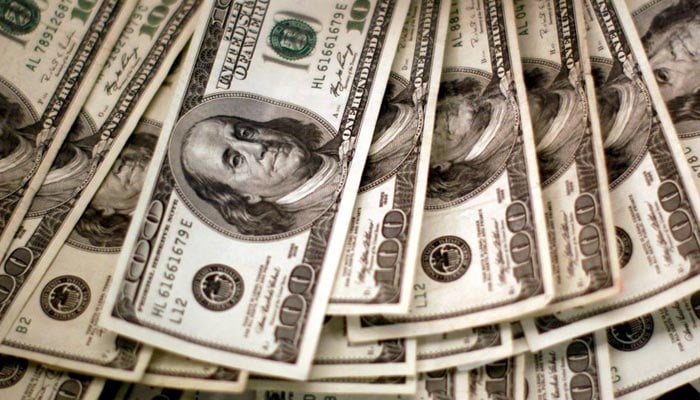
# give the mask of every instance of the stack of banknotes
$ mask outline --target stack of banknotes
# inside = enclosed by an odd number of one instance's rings
[[[101,399],[293,400],[310,399],[593,400],[654,398],[700,378],[700,0],[0,0],[0,191],[0,399],[82,400]]]

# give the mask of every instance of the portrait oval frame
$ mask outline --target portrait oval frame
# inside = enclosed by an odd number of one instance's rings
[[[335,201],[329,201],[328,205],[307,221],[287,231],[265,235],[245,234],[238,231],[236,227],[228,222],[213,205],[198,196],[185,177],[181,161],[183,138],[190,128],[199,122],[212,117],[222,116],[243,118],[255,122],[262,123],[279,118],[291,118],[306,124],[313,124],[321,134],[320,148],[337,137],[337,130],[322,117],[303,107],[262,96],[238,92],[211,95],[181,116],[176,123],[168,144],[168,161],[177,193],[190,210],[203,222],[213,229],[227,236],[246,241],[273,241],[293,236],[306,230],[333,205]]]

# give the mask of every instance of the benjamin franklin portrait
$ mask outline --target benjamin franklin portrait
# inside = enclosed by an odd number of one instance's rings
[[[457,79],[443,81],[440,86],[436,112],[428,182],[427,199],[429,205],[453,201],[469,194],[484,184],[503,167],[516,136],[515,118],[517,110],[513,110],[496,85],[486,85],[471,77],[465,77]]]
[[[547,184],[549,180],[570,165],[575,156],[575,152],[586,128],[584,105],[568,79],[568,75],[562,74],[524,63],[524,72],[528,101],[535,139],[541,180],[543,184]]]
[[[36,147],[36,134],[31,132],[31,128],[23,127],[24,123],[20,106],[1,93],[0,94],[0,198],[3,198],[17,190],[30,172],[34,163],[34,151]]]
[[[152,134],[140,132],[135,132],[129,138],[111,169],[78,222],[70,237],[71,241],[90,245],[96,247],[120,247],[123,241],[144,182],[145,174],[158,138]]]
[[[368,185],[381,179],[397,169],[415,146],[415,137],[418,120],[415,109],[415,105],[412,97],[413,91],[408,89],[401,90],[403,86],[397,79],[391,78],[386,89],[365,167],[363,174],[362,186]]]
[[[649,60],[662,95],[667,104],[671,116],[675,123],[691,123],[695,132],[700,129],[700,0],[675,0],[669,7],[650,7],[642,17],[648,18],[653,15],[650,21],[642,21],[636,19]]]
[[[265,120],[256,120],[226,115],[215,115],[195,122],[178,140],[183,144],[172,158],[180,163],[186,184],[195,192],[196,196],[212,206],[220,216],[240,234],[256,236],[285,233],[309,224],[331,205],[340,180],[339,151],[340,137],[324,143],[322,131],[314,124],[302,122],[294,118],[282,117]]]

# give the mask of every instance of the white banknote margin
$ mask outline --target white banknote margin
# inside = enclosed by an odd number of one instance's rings
[[[294,390],[325,393],[384,395],[401,394],[412,395],[416,393],[417,385],[417,380],[413,377],[406,377],[405,383],[366,383],[334,381],[308,381],[304,382],[298,381],[283,381],[260,379],[253,378],[249,379],[247,389],[254,390]]]
[[[242,393],[246,388],[249,375],[247,371],[239,370],[238,378],[235,382],[227,380],[209,379],[174,375],[167,375],[151,373],[146,372],[138,383],[145,385],[172,388],[186,390],[191,390],[206,389],[207,392],[226,393]]]
[[[341,378],[349,376],[357,377],[396,376],[415,376],[417,368],[417,339],[404,339],[405,361],[401,362],[387,362],[365,363],[345,363],[322,365],[314,364],[311,369],[309,376],[310,380],[318,379]]]
[[[178,354],[203,361],[234,368],[244,367],[254,372],[269,373],[273,370],[276,375],[302,380],[307,378],[318,342],[323,320],[337,270],[340,253],[344,244],[347,225],[365,162],[359,162],[349,171],[345,186],[345,194],[341,200],[329,238],[337,238],[328,247],[326,254],[332,254],[336,262],[329,262],[328,257],[323,261],[322,271],[325,266],[328,271],[319,279],[313,304],[309,308],[309,316],[304,335],[299,346],[299,356],[295,364],[288,364],[236,354],[219,355],[205,346],[196,345],[144,327],[135,325],[111,315],[118,297],[122,278],[127,271],[129,261],[145,218],[150,198],[156,185],[142,191],[124,242],[115,273],[115,280],[110,288],[99,323],[103,327],[135,340]],[[157,181],[163,160],[166,156],[169,141],[183,102],[189,78],[180,80],[174,92],[176,101],[172,103],[163,125],[163,133],[159,138],[143,186]],[[374,132],[367,120],[376,120],[382,98],[376,98],[368,104],[359,131],[367,133],[364,137],[358,137],[354,158],[365,160],[371,143],[369,132]],[[189,67],[195,64],[207,28],[214,0],[205,0],[204,5],[184,64]],[[392,27],[382,48],[382,54],[387,51],[394,51],[398,42],[398,35],[408,12],[409,0],[396,0],[393,15]],[[391,66],[386,63],[378,63],[374,81],[382,87],[382,93],[387,82]],[[345,230],[341,236],[337,234],[337,230]]]

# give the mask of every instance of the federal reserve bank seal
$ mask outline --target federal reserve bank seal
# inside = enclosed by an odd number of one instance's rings
[[[62,321],[71,320],[81,315],[87,307],[90,301],[90,291],[89,287],[85,281],[77,276],[67,275],[55,278],[48,283],[41,292],[40,303],[42,309],[46,315],[53,319]]]
[[[6,355],[2,355],[0,358],[0,389],[11,387],[21,380],[24,376],[28,367],[28,361],[24,359]]]
[[[624,268],[629,262],[631,258],[633,250],[633,246],[632,241],[629,235],[626,231],[621,228],[616,226],[615,229],[617,244],[617,248],[619,263],[621,268]]]
[[[32,32],[38,25],[40,21],[40,10],[34,0],[0,0],[0,28],[7,33],[14,35],[23,35]]]
[[[633,319],[611,327],[607,329],[607,338],[610,345],[617,350],[629,352],[638,350],[646,345],[650,340],[653,334],[654,329],[654,325],[652,316],[648,314],[641,317]]]
[[[316,33],[311,26],[304,22],[296,19],[287,19],[276,23],[270,34],[269,43],[273,50],[281,57],[291,60],[297,60],[307,56],[313,51],[316,43]]]
[[[195,274],[192,285],[193,294],[197,302],[202,306],[211,311],[224,311],[233,307],[238,303],[242,296],[244,291],[244,284],[241,275],[231,267],[221,264],[211,264],[202,268]]]
[[[421,265],[426,274],[432,279],[438,282],[451,282],[457,280],[466,273],[471,262],[471,252],[467,243],[459,237],[453,236],[442,236],[430,242],[424,249],[421,259]]]

